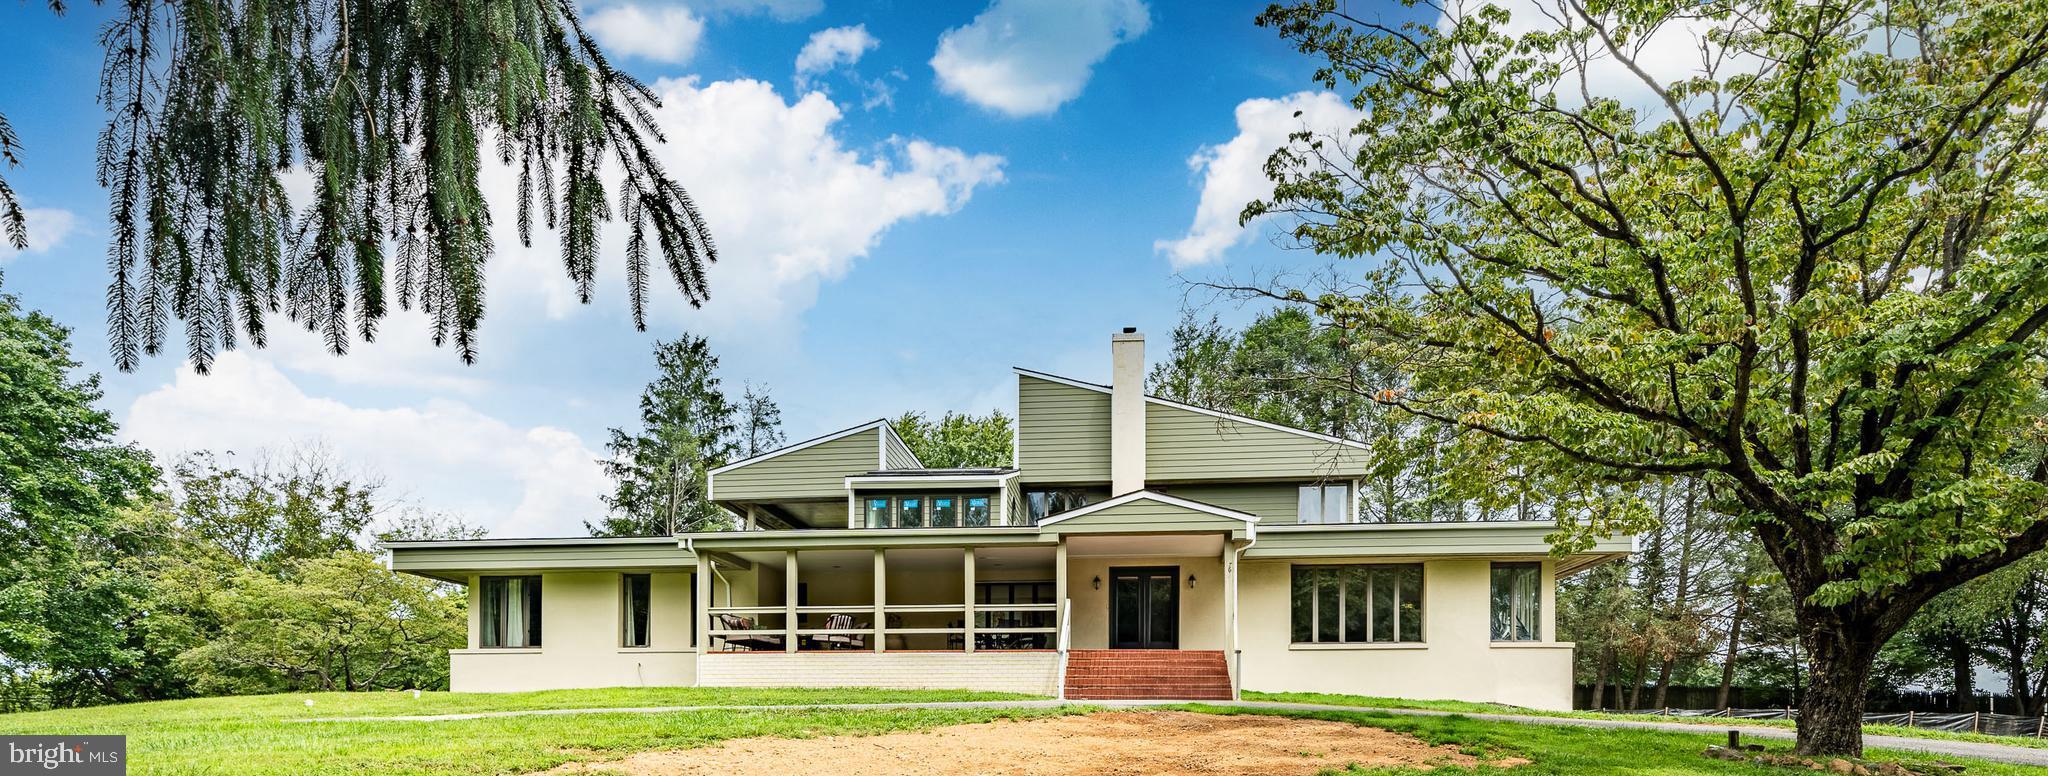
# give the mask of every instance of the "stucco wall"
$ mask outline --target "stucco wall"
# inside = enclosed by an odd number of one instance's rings
[[[451,689],[461,692],[496,692],[624,686],[688,686],[695,683],[696,654],[692,647],[691,574],[682,573],[654,573],[650,581],[649,648],[622,648],[620,572],[567,572],[542,574],[542,647],[533,649],[477,649],[473,616],[470,649],[451,651]],[[470,586],[470,611],[481,611],[474,577]]]
[[[959,689],[1052,695],[1056,689],[1058,654],[1052,651],[1014,652],[844,652],[760,653],[707,653],[699,666],[702,686],[759,687],[876,687],[902,689]]]
[[[1291,645],[1291,564],[1283,561],[1248,561],[1242,566],[1240,620],[1243,690],[1317,692],[1417,699],[1448,699],[1503,703],[1545,709],[1571,708],[1572,644],[1554,642],[1555,612],[1552,562],[1543,562],[1542,641],[1498,645],[1490,641],[1489,620],[1490,563],[1484,560],[1442,560],[1424,562],[1424,642],[1420,645]]]
[[[1108,570],[1112,567],[1141,567],[1178,566],[1180,648],[1186,650],[1220,650],[1226,648],[1227,636],[1223,614],[1224,582],[1220,557],[1121,557],[1069,556],[1067,596],[1072,600],[1072,647],[1076,649],[1108,649],[1108,629],[1110,582]],[[1195,587],[1188,588],[1187,578],[1192,573],[1197,579]],[[1099,576],[1102,580],[1102,589],[1094,589],[1093,580]]]

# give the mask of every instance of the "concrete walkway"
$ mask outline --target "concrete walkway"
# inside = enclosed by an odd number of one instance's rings
[[[1740,729],[1747,737],[1790,741],[1797,734],[1790,728],[1742,724],[1738,721],[1696,723],[1554,717],[1490,713],[1473,713],[1263,701],[1210,702],[1161,700],[1064,702],[1055,700],[1030,701],[916,702],[770,705],[721,705],[544,709],[475,712],[432,715],[335,717],[294,720],[301,722],[439,722],[503,717],[599,714],[647,714],[716,711],[964,709],[989,708],[1051,709],[1069,705],[1123,708],[1188,704],[1287,711],[1375,713],[1433,717],[1460,716],[1487,721],[1610,729],[1637,729],[1699,734],[1718,741],[1726,729]],[[1990,743],[1866,734],[1865,743],[1867,747],[1969,758],[2023,765],[2048,766],[2048,750]]]

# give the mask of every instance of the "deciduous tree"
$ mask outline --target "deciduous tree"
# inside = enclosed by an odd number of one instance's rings
[[[1014,439],[1011,418],[998,410],[983,416],[948,411],[936,421],[919,412],[906,412],[893,421],[894,428],[905,443],[927,468],[1003,467],[1011,465]]]
[[[1792,593],[1810,676],[1796,746],[1803,753],[1859,753],[1865,686],[1880,647],[1932,598],[2048,545],[2048,459],[2041,456],[2042,326],[2048,326],[2048,229],[2041,128],[2048,101],[2048,4],[1941,0],[1572,0],[1544,4],[1548,19],[1513,19],[1497,6],[1450,7],[1438,18],[1402,23],[1352,15],[1334,0],[1273,6],[1259,18],[1316,60],[1321,85],[1346,90],[1364,117],[1346,132],[1300,134],[1267,165],[1276,191],[1243,215],[1290,214],[1289,237],[1330,256],[1373,258],[1357,293],[1247,288],[1314,305],[1323,316],[1415,372],[1405,384],[1373,390],[1372,399],[1456,429],[1462,477],[1507,469],[1497,487],[1554,503],[1560,549],[1647,525],[1638,484],[1669,476],[1701,477],[1711,486],[1711,504],[1756,537]],[[1650,72],[1645,52],[1697,46],[1700,64],[1678,78]],[[1603,91],[1598,68],[1612,65],[1647,102]]]

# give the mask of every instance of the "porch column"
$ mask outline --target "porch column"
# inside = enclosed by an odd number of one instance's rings
[[[886,602],[887,594],[886,571],[886,555],[884,550],[878,548],[873,551],[873,650],[879,652],[886,651]]]
[[[1070,605],[1068,598],[1068,550],[1065,537],[1061,535],[1055,547],[1055,600],[1056,608],[1053,619],[1056,630],[1053,644],[1057,646],[1067,635],[1063,630],[1067,627],[1068,609]]]
[[[469,575],[466,593],[467,603],[468,635],[467,644],[469,650],[481,649],[481,576]]]
[[[786,550],[785,555],[785,588],[784,592],[785,624],[785,652],[792,653],[797,652],[798,638],[796,631],[798,624],[798,592],[799,582],[798,553],[794,550]]]
[[[975,549],[967,546],[964,550],[963,571],[964,586],[963,609],[963,646],[965,651],[971,653],[975,647],[975,600],[976,566]]]
[[[708,631],[711,619],[709,610],[712,605],[712,590],[715,577],[712,570],[712,561],[708,556],[700,551],[697,557],[696,572],[693,576],[695,605],[693,636],[697,650],[701,653],[711,651],[711,643]]]
[[[1221,562],[1224,572],[1224,597],[1223,608],[1226,633],[1226,657],[1229,662],[1228,671],[1231,681],[1233,700],[1239,699],[1240,687],[1239,667],[1241,662],[1238,640],[1238,586],[1237,549],[1233,540],[1227,534],[1223,543]]]

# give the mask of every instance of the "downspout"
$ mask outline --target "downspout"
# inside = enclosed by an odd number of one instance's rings
[[[1230,574],[1231,589],[1228,593],[1232,599],[1230,630],[1232,635],[1230,641],[1233,651],[1231,677],[1233,700],[1241,699],[1242,648],[1239,639],[1239,622],[1241,618],[1242,602],[1239,592],[1241,586],[1242,560],[1244,553],[1257,544],[1256,522],[1247,523],[1247,543],[1235,550],[1233,561],[1235,565],[1234,572]]]

